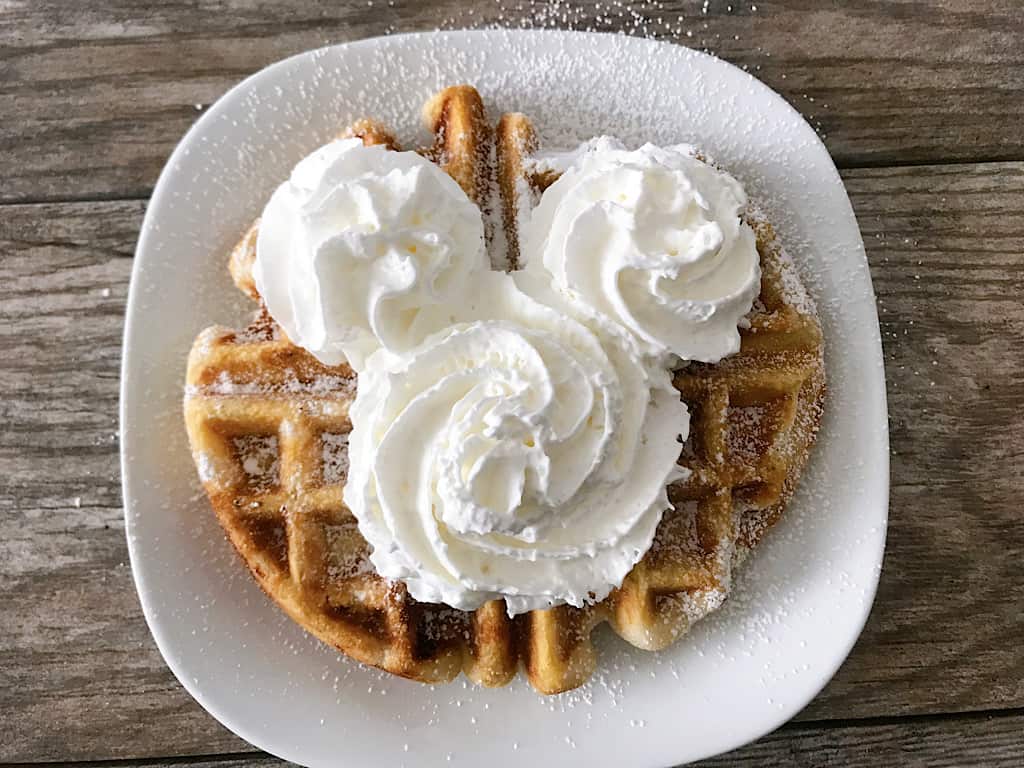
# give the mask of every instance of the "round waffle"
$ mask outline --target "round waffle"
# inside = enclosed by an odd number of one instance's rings
[[[651,549],[606,601],[584,608],[561,606],[509,618],[500,600],[470,612],[413,601],[401,583],[389,583],[374,573],[366,544],[341,498],[347,470],[348,413],[358,382],[348,366],[327,367],[288,340],[264,310],[244,332],[211,327],[197,337],[188,360],[185,420],[199,474],[219,521],[259,584],[294,620],[321,639],[364,663],[422,682],[448,681],[463,671],[474,681],[491,686],[509,683],[521,664],[534,688],[550,694],[577,687],[589,678],[597,661],[590,632],[604,621],[632,645],[653,650],[666,647],[726,599],[735,567],[781,515],[797,483],[818,429],[825,389],[821,331],[815,309],[768,221],[751,209],[746,217],[756,234],[762,270],[761,292],[741,331],[741,352],[715,365],[692,363],[675,372],[674,382],[691,413],[691,430],[678,462],[693,471],[668,489],[673,508],[665,513]],[[436,142],[422,151],[456,180],[483,212],[494,268],[516,268],[521,220],[541,192],[557,179],[558,171],[533,160],[539,144],[533,126],[524,115],[506,114],[492,130],[476,90],[457,85],[434,96],[423,111]],[[258,222],[239,241],[228,262],[238,288],[259,300],[251,273]],[[397,149],[396,140],[378,124],[362,120],[345,134]]]

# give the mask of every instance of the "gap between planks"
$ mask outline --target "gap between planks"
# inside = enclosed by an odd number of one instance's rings
[[[841,175],[844,171],[867,170],[908,169],[916,168],[1011,164],[1024,162],[1024,156],[1009,155],[1005,156],[994,155],[945,160],[941,159],[925,161],[892,162],[888,161],[874,162],[870,160],[836,163],[836,167]],[[155,188],[150,188],[143,193],[105,194],[94,194],[79,196],[46,196],[32,197],[14,200],[0,200],[0,209],[21,206],[73,204],[113,202],[149,202]]]
[[[771,733],[797,736],[843,730],[850,731],[890,726],[934,725],[944,723],[966,723],[997,720],[1024,716],[1024,707],[954,713],[942,713],[915,715],[803,721],[789,721]],[[256,760],[288,765],[285,761],[253,747],[253,750],[203,754],[157,756],[101,760],[0,763],[0,768],[143,768],[150,766],[184,766],[200,764],[228,765],[233,763]],[[766,734],[750,744],[708,760],[726,759],[771,735]]]

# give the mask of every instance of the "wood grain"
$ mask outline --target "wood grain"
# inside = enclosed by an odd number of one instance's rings
[[[869,254],[878,301],[886,367],[892,453],[889,542],[876,604],[860,644],[826,692],[803,715],[822,718],[836,712],[893,714],[1020,706],[1024,698],[1024,578],[1021,571],[1024,541],[1020,515],[1024,453],[1024,303],[1024,218],[1007,213],[1024,209],[1024,164],[983,164],[854,171],[843,174]]]
[[[959,768],[982,765],[988,768],[1018,768],[1021,760],[1020,734],[1024,728],[1024,715],[1012,714],[1001,716],[943,718],[926,722],[904,720],[888,723],[861,723],[828,727],[796,725],[786,726],[753,744],[723,756],[693,764],[693,768],[735,768],[740,765],[760,768],[875,768],[882,765],[894,765],[903,768]],[[92,768],[179,768],[274,768],[287,764],[265,754],[243,753],[183,760],[134,762],[96,763]],[[411,751],[408,765],[416,765],[415,753]]]
[[[905,768],[962,768],[966,766],[984,766],[988,768],[1009,768],[1021,765],[1021,734],[1024,729],[1024,714],[1012,713],[1003,715],[926,719],[900,719],[883,723],[865,722],[836,725],[787,725],[761,740],[726,755],[698,763],[698,768],[735,768],[739,766],[802,768],[873,768],[889,765]]]
[[[119,760],[115,765],[270,766],[280,762],[256,753],[206,715],[172,678],[147,632],[127,564],[118,475],[116,424],[119,354],[130,260],[146,198],[170,149],[204,108],[237,81],[275,60],[315,46],[379,34],[467,26],[565,26],[649,35],[707,49],[747,69],[788,98],[820,132],[844,174],[867,245],[878,295],[886,358],[893,455],[889,546],[878,596],[868,627],[843,669],[796,721],[754,744],[704,765],[899,766],[1020,765],[1024,747],[1024,533],[1019,512],[1024,447],[1024,289],[1024,162],[1024,149],[1024,20],[1018,0],[856,0],[852,2],[687,0],[650,3],[417,0],[323,3],[312,0],[68,3],[58,0],[0,1],[0,378],[0,754],[0,761]]]
[[[327,3],[285,0],[163,3],[155,2],[68,3],[63,0],[14,0],[0,4],[0,149],[4,174],[0,201],[104,199],[147,196],[168,153],[203,109],[240,79],[281,58],[316,46],[382,34],[464,26],[565,26],[650,35],[709,50],[745,68],[784,95],[819,129],[840,166],[1010,159],[1024,160],[1024,21],[1018,0],[857,2],[823,4],[813,0],[770,0],[759,2],[676,0],[649,5],[590,1],[549,5],[515,0],[465,2],[461,0]]]
[[[0,392],[0,564],[0,757],[0,761],[212,752],[248,747],[211,720],[171,676],[150,637],[135,594],[125,542],[116,439],[120,343],[131,258],[145,204],[133,201],[48,206],[0,206]]]
[[[878,599],[864,635],[845,667],[800,718],[817,721],[1024,707],[1024,580],[1019,569],[1024,547],[1018,500],[1024,444],[1024,351],[1019,342],[1024,335],[1024,220],[1007,212],[1024,210],[1024,163],[849,170],[844,176],[865,237],[880,303],[892,426],[893,478],[889,544]],[[0,562],[0,669],[0,761],[132,758],[242,751],[248,748],[201,711],[172,678],[150,639],[138,606],[127,562],[117,476],[116,405],[122,316],[133,249],[144,205],[134,200],[85,203],[0,206],[0,389],[6,394],[0,405]],[[832,729],[777,745],[783,757],[798,744],[818,744],[793,758],[808,761],[832,739]],[[909,732],[896,727],[865,740],[897,744]],[[970,720],[978,739],[988,744],[984,721]],[[857,747],[835,753],[838,766]],[[1003,731],[992,731],[991,739],[1010,739]],[[1016,748],[1024,743],[1018,723]]]

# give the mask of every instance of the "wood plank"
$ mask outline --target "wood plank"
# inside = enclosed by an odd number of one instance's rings
[[[1021,574],[1024,538],[1019,511],[1024,451],[1024,353],[1018,340],[1024,337],[1024,219],[1012,212],[1024,210],[1024,164],[986,164],[854,171],[844,175],[869,255],[878,301],[885,356],[892,450],[889,543],[875,607],[859,646],[830,685],[802,716],[820,718],[839,712],[891,714],[1018,706],[1024,701],[1024,578]]]
[[[1024,542],[1017,505],[1024,438],[1024,351],[1016,341],[1024,336],[1024,266],[1024,221],[1011,213],[1024,209],[1024,163],[852,170],[845,177],[864,233],[879,296],[886,354],[894,454],[890,540],[878,601],[863,638],[838,676],[801,717],[819,720],[1024,707],[1024,634],[1019,610],[1024,594],[1020,565]],[[10,619],[0,623],[0,761],[122,758],[240,751],[247,748],[202,712],[166,671],[141,618],[128,569],[119,502],[115,432],[121,315],[142,202],[115,202],[0,206],[0,347],[3,351],[0,450],[0,523],[0,611]]]
[[[50,206],[0,206],[0,348],[4,356],[0,368],[0,522],[0,660],[0,760],[36,760],[228,751],[249,748],[212,720],[179,685],[164,664],[143,620],[128,564],[121,503],[116,431],[121,333],[131,258],[144,206],[143,202],[113,202]]]
[[[1024,715],[1016,713],[1007,715],[924,719],[900,719],[886,723],[856,722],[835,726],[807,725],[789,725],[754,743],[721,757],[697,763],[700,768],[734,768],[738,766],[814,768],[833,766],[837,768],[876,768],[887,764],[904,768],[961,768],[965,766],[984,766],[988,768],[1019,766],[1024,752]]]
[[[588,2],[549,5],[507,0],[464,0],[322,3],[313,0],[215,4],[138,2],[97,3],[43,0],[0,4],[0,114],[18,118],[0,120],[0,154],[6,159],[0,201],[146,197],[171,149],[199,113],[195,105],[208,105],[236,82],[272,62],[309,48],[381,34],[461,26],[563,26],[650,35],[709,50],[747,69],[784,95],[822,132],[835,159],[844,166],[1024,158],[1024,17],[1016,0],[857,2],[821,4],[813,0],[786,0],[762,2],[669,0],[644,13],[630,3]]]
[[[899,720],[885,723],[866,722],[837,725],[788,725],[754,743],[722,756],[692,764],[696,768],[735,768],[740,765],[760,768],[876,768],[881,765],[895,765],[901,768],[961,768],[965,766],[984,766],[988,768],[1019,768],[1022,756],[1021,734],[1024,730],[1024,715],[1017,713],[1011,715]],[[94,768],[179,768],[272,768],[289,764],[263,753],[244,753],[213,757],[135,762],[94,763]],[[414,750],[408,765],[416,765]]]

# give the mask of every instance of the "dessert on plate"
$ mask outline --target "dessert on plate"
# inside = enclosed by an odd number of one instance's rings
[[[528,116],[506,113],[493,129],[475,89],[456,85],[435,95],[423,109],[435,143],[417,153],[401,151],[393,134],[372,120],[361,121],[299,163],[231,254],[228,267],[237,286],[259,304],[254,323],[240,332],[212,326],[197,337],[189,357],[184,412],[194,460],[216,516],[260,586],[301,626],[346,654],[392,673],[424,682],[450,681],[461,672],[485,686],[505,685],[521,666],[537,691],[555,694],[584,684],[598,663],[590,633],[605,621],[632,645],[652,651],[666,647],[727,598],[734,570],[785,510],[815,439],[825,392],[822,337],[814,306],[769,223],[749,202],[738,182],[690,146],[626,148],[611,138],[594,139],[571,151],[543,152]]]

